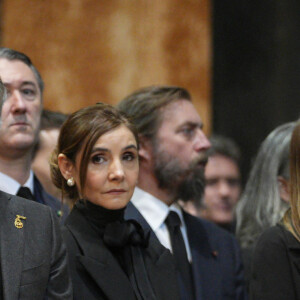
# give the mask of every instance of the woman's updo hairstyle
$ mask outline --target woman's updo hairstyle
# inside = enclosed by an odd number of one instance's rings
[[[79,191],[76,185],[69,187],[66,180],[61,173],[58,164],[58,155],[62,153],[75,164],[76,154],[83,148],[83,153],[80,164],[80,190],[84,192],[84,187],[86,179],[86,173],[92,149],[100,136],[122,125],[126,126],[133,134],[138,146],[138,138],[136,129],[134,126],[122,112],[110,105],[99,102],[95,105],[83,108],[70,115],[61,128],[57,146],[53,152],[50,161],[51,178],[56,187],[62,190],[62,196],[67,195],[70,199],[79,200]]]

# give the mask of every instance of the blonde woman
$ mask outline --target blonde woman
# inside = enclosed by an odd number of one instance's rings
[[[285,214],[282,220],[276,226],[272,227],[263,233],[259,240],[255,249],[250,284],[250,293],[251,299],[268,300],[295,300],[300,299],[300,121],[293,131],[290,148],[290,200],[291,208]]]

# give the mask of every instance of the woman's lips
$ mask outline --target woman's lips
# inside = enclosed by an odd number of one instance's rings
[[[107,190],[106,194],[119,195],[126,192],[126,190],[122,189],[113,189],[108,191]]]

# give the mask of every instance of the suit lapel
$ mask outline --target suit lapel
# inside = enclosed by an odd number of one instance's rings
[[[196,299],[203,300],[207,299],[214,300],[222,299],[221,291],[222,289],[222,277],[216,256],[217,250],[212,248],[206,231],[200,219],[183,212],[183,214],[187,229],[187,233],[192,256],[192,266],[194,281]],[[145,232],[150,231],[153,238],[158,240],[155,234],[152,230],[150,226],[135,206],[130,201],[125,212],[125,219],[135,219],[141,224]]]
[[[106,253],[108,252],[100,250],[97,256],[103,252],[104,252],[101,260],[99,256],[98,258],[87,256],[89,255],[78,256],[78,263],[80,263],[90,275],[101,290],[107,297],[109,299],[122,299],[122,297],[125,299],[135,299],[135,295],[128,279],[125,274],[120,268],[115,260]],[[106,260],[102,259],[106,257]]]
[[[1,265],[2,271],[3,293],[5,299],[18,299],[18,296],[20,284],[23,265],[24,245],[24,240],[26,229],[26,220],[20,220],[23,224],[23,228],[17,228],[15,225],[16,216],[19,215],[26,217],[25,209],[22,203],[8,195],[0,192],[1,212],[1,235]]]
[[[164,259],[157,259],[157,255],[152,257],[153,263],[146,267],[149,271],[149,275],[152,279],[151,278],[152,282],[155,282],[154,286],[160,287],[162,292],[166,289],[163,278],[167,278],[171,276],[171,277],[176,273],[175,267],[170,271],[170,266],[176,266],[173,260],[173,256],[171,256],[172,260],[173,261],[169,261],[169,264],[167,268],[160,263],[164,261]],[[134,205],[133,203],[129,202],[125,211],[125,219],[129,220],[132,219],[137,221],[142,227],[146,235],[150,231],[150,238],[153,240],[152,245],[160,245],[153,248],[157,250],[153,253],[161,253],[162,246],[159,240],[156,235],[140,212]],[[181,278],[177,275],[177,282],[176,287],[170,287],[169,293],[174,293],[174,299],[179,292],[178,289],[179,288],[182,300],[188,299],[185,297],[186,293],[185,287],[183,286]],[[165,256],[169,254],[164,253]],[[171,271],[173,274],[170,274]],[[170,250],[166,250],[167,252]]]
[[[220,294],[222,282],[221,283],[222,277],[219,268],[217,258],[217,254],[216,249],[211,248],[210,242],[204,227],[201,223],[201,220],[183,212],[184,218],[186,225],[188,238],[192,256],[192,266],[194,279],[194,283],[196,294],[196,299],[208,299],[213,300],[218,299],[222,299],[222,295]]]
[[[144,258],[145,266],[148,275],[153,287],[155,287],[155,292],[160,295],[162,299],[178,299],[178,296],[180,293],[178,284],[176,274],[175,264],[173,260],[173,257],[168,250],[161,245],[157,239],[151,238],[151,247],[147,248],[147,254]],[[171,280],[164,280],[168,278]]]
[[[66,227],[71,231],[82,251],[82,255],[77,256],[79,265],[80,263],[94,280],[98,286],[109,299],[135,299],[135,295],[128,279],[115,257],[111,253],[104,244],[97,233],[92,229],[82,214],[75,208],[74,208],[67,220]]]
[[[142,215],[139,211],[134,205],[133,203],[129,202],[126,208],[124,218],[127,220],[136,220],[142,227],[144,231],[145,235],[146,235],[150,232],[151,237],[155,239],[157,241],[159,241],[157,237],[153,231],[150,226]]]

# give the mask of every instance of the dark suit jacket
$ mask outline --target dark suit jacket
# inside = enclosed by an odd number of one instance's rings
[[[49,207],[15,196],[10,195],[0,191],[0,220],[1,234],[0,238],[1,242],[1,268],[2,284],[4,299],[15,300],[19,299],[24,300],[55,299],[59,300],[64,299],[72,299],[72,289],[69,275],[67,262],[66,249],[63,243],[60,230],[57,219]],[[15,223],[17,214],[27,218],[21,221],[24,227],[17,228]]]
[[[136,300],[131,284],[118,262],[111,252],[106,246],[96,231],[92,230],[84,216],[75,207],[68,216],[63,233],[69,255],[71,275],[74,288],[74,299],[87,300],[99,299],[120,300]],[[170,252],[155,241],[149,243],[149,248],[143,249],[144,261],[148,276],[157,299],[164,300],[179,300],[179,294],[173,261]]]
[[[34,176],[34,195],[38,203],[44,204],[52,208],[55,213],[59,218],[61,223],[63,224],[65,220],[69,213],[69,209],[67,205],[62,205],[62,203],[56,198],[46,192],[40,182],[37,178],[38,177]]]
[[[196,298],[198,300],[226,300],[233,299],[238,300],[243,299],[247,299],[244,283],[242,266],[239,248],[235,239],[231,234],[211,223],[183,212],[184,219],[186,224],[188,238],[192,256],[192,266]],[[128,219],[135,219],[143,226],[144,230],[152,232],[152,235],[155,236],[149,225],[134,205],[130,202],[124,215]]]
[[[300,242],[288,231],[280,225],[277,225],[265,231],[259,239],[254,252],[251,276],[250,281],[250,298],[257,300],[300,300]]]

